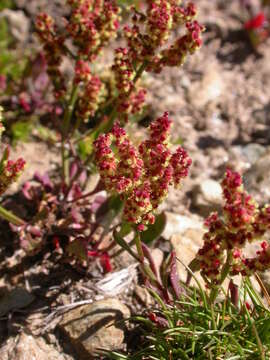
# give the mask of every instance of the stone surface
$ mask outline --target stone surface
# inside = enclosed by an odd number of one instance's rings
[[[100,349],[112,350],[120,348],[124,339],[124,324],[120,321],[130,316],[130,310],[118,300],[114,298],[109,298],[104,300],[98,301],[88,305],[78,307],[65,314],[60,324],[60,329],[66,334],[76,350],[80,359],[90,359],[88,358]]]
[[[9,339],[0,350],[0,359],[3,360],[67,360],[72,358],[60,353],[54,348],[46,343],[43,338],[36,338],[23,332],[17,336]]]
[[[256,199],[262,203],[266,203],[270,201],[270,148],[267,148],[267,151],[261,156],[259,158],[249,169],[249,170],[244,173],[244,183],[246,190],[252,193]]]
[[[208,216],[211,212],[216,211],[220,211],[223,201],[222,188],[219,182],[211,179],[206,179],[199,184],[194,187],[193,194],[193,204],[200,215],[204,217]]]
[[[146,288],[139,285],[136,285],[134,290],[134,294],[141,303],[147,307],[152,306],[155,304],[154,298],[151,296],[149,292]]]
[[[162,234],[163,237],[168,240],[173,236],[171,235],[182,233],[187,230],[190,229],[201,229],[202,227],[202,223],[199,217],[194,215],[186,216],[181,215],[170,212],[165,212],[167,221],[166,224],[165,228]]]
[[[219,70],[217,64],[214,60],[213,62],[209,62],[208,66],[201,80],[197,82],[190,86],[189,93],[189,99],[196,107],[200,108],[211,102],[217,101],[223,93],[225,89],[224,83],[224,79],[222,78],[220,68]]]
[[[8,23],[11,34],[17,41],[22,42],[26,42],[27,39],[29,35],[30,24],[29,20],[25,15],[23,11],[16,11],[8,9],[6,9],[0,12],[0,19],[5,19]]]
[[[0,296],[0,316],[2,316],[8,313],[9,312],[14,310],[23,308],[31,304],[35,297],[25,289],[23,288],[16,288],[12,290],[7,292],[2,296]]]
[[[120,294],[130,289],[131,285],[135,280],[137,276],[137,264],[133,264],[119,271],[110,273],[108,274],[102,279],[96,283],[96,288],[103,294],[109,296],[115,296]]]
[[[172,236],[171,241],[172,246],[176,253],[177,258],[181,260],[187,267],[190,262],[194,259],[199,249],[203,243],[203,238],[204,230],[201,226],[201,229],[197,229],[191,228],[186,230],[181,233],[176,234]],[[187,275],[185,267],[178,260],[177,266],[180,278],[183,281],[185,281]],[[198,273],[196,275],[202,284],[203,281]]]

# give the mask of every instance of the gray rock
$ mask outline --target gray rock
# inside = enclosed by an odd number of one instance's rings
[[[162,234],[162,235],[166,240],[170,240],[171,236],[175,234],[181,234],[187,230],[188,229],[201,229],[202,227],[202,222],[201,222],[199,217],[193,215],[187,216],[185,216],[177,214],[170,212],[165,212],[167,221],[166,224],[165,228]]]
[[[186,230],[181,233],[172,236],[171,241],[172,246],[176,253],[177,258],[181,260],[181,262],[177,261],[177,266],[180,279],[185,282],[187,274],[184,264],[185,265],[188,266],[190,262],[194,259],[198,251],[203,245],[203,235],[205,231],[202,226],[201,229],[197,228],[191,228]],[[203,285],[203,281],[198,272],[196,275],[200,281]],[[183,262],[184,266],[180,263]],[[191,284],[194,284],[193,280]]]
[[[130,310],[118,300],[113,298],[109,298],[104,300],[98,301],[88,305],[78,307],[70,311],[64,315],[62,320],[59,325],[61,330],[66,334],[77,352],[80,359],[88,359],[100,349],[112,350],[121,348],[124,338],[124,324],[120,321],[130,316]]]
[[[249,169],[249,170],[245,172],[243,177],[246,190],[252,194],[258,201],[262,203],[266,203],[270,201],[270,149],[268,148],[258,159]]]
[[[9,339],[0,350],[0,359],[3,360],[64,360],[72,359],[71,358],[60,353],[53,347],[49,345],[45,342],[43,338],[36,338],[23,332],[17,336]]]
[[[8,9],[6,9],[0,12],[0,19],[5,19],[9,25],[9,29],[11,34],[17,41],[22,42],[26,42],[29,35],[30,24],[29,20],[25,15],[23,11],[16,11]]]
[[[188,95],[191,102],[195,107],[200,108],[205,107],[208,103],[217,102],[224,92],[225,90],[225,84],[224,79],[221,75],[221,72],[216,61],[211,61],[209,64],[201,80],[201,81],[196,82],[190,86]]]
[[[13,310],[20,309],[26,307],[30,304],[32,303],[35,298],[34,296],[25,289],[23,288],[16,288],[4,294],[4,296],[0,297],[0,316],[2,316]]]
[[[220,211],[222,206],[223,201],[222,188],[219,182],[211,179],[206,179],[199,184],[194,187],[193,192],[193,205],[197,210],[200,215],[204,217],[209,215],[212,211]]]

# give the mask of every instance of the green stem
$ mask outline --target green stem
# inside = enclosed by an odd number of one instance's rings
[[[22,226],[25,225],[25,222],[20,218],[13,214],[11,211],[7,210],[1,206],[0,207],[0,217],[6,220],[14,225],[18,226]]]
[[[66,141],[70,125],[70,122],[74,107],[75,104],[77,99],[78,87],[77,85],[73,85],[72,91],[70,97],[68,104],[65,110],[63,122],[62,134],[61,145],[62,170],[62,178],[64,183],[67,183],[68,175],[68,155],[65,146]]]
[[[135,242],[137,250],[140,260],[140,261],[143,266],[144,260],[144,255],[142,247],[140,234],[137,230],[135,237]]]
[[[232,252],[231,250],[227,250],[227,256],[226,263],[225,263],[221,272],[221,277],[218,285],[215,285],[211,290],[209,300],[210,298],[210,304],[213,304],[218,296],[219,290],[227,276],[228,276],[231,267],[232,257]]]
[[[108,121],[105,123],[100,124],[98,128],[96,129],[96,133],[97,137],[100,133],[106,132],[105,133],[109,132],[112,128],[116,117],[117,115],[117,108],[118,98],[116,98],[115,101],[114,107],[113,107],[109,117]],[[148,65],[148,61],[144,61],[138,69],[134,78],[133,83],[134,86],[142,75],[144,71],[147,67]],[[126,95],[128,96],[131,94],[132,90]]]

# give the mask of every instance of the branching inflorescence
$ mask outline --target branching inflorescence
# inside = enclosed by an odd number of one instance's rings
[[[163,113],[165,114],[150,125],[150,134],[149,139],[144,141],[136,148],[131,142],[125,131],[116,123],[111,132],[107,134],[100,135],[95,144],[95,155],[101,177],[108,192],[120,194],[124,202],[124,220],[130,223],[137,224],[140,231],[144,230],[146,224],[153,224],[155,220],[154,213],[162,201],[167,197],[168,191],[170,185],[179,186],[182,179],[186,177],[191,164],[191,160],[186,152],[182,147],[178,147],[174,153],[170,150],[169,137],[169,132],[172,122],[168,117],[168,113]]]
[[[208,229],[204,236],[204,245],[199,251],[197,256],[200,262],[201,272],[204,277],[215,284],[223,280],[224,271],[233,275],[241,274],[244,275],[250,275],[256,271],[264,271],[268,269],[270,265],[270,248],[266,241],[261,242],[261,250],[257,252],[255,258],[247,258],[243,255],[242,250],[248,242],[250,243],[262,238],[270,228],[270,206],[259,207],[255,200],[244,190],[241,175],[228,169],[222,182],[223,194],[225,202],[223,209],[223,218],[216,213],[211,214],[206,221],[205,224]]]
[[[112,94],[103,83],[100,77],[94,74],[90,66],[97,58],[108,41],[115,38],[119,29],[120,9],[113,0],[68,0],[67,2],[71,7],[71,14],[68,22],[64,25],[64,29],[60,29],[49,15],[43,13],[38,16],[36,23],[37,32],[42,43],[48,64],[48,72],[51,77],[57,99],[63,99],[67,91],[67,85],[63,77],[60,67],[64,57],[68,56],[75,61],[75,84],[80,85],[80,92],[77,104],[77,117],[81,118],[86,121],[95,115],[101,104],[113,103],[113,109],[119,120],[123,122],[128,120],[129,115],[138,113],[142,110],[145,99],[146,91],[136,84],[144,71],[159,72],[166,66],[178,66],[182,65],[187,55],[192,53],[201,46],[201,33],[203,28],[195,19],[197,12],[194,5],[181,6],[179,0],[152,0],[147,2],[145,12],[140,12],[133,7],[133,26],[124,26],[123,33],[127,43],[127,47],[120,47],[115,50],[114,62],[111,68],[114,87],[113,95],[114,99],[109,98]],[[170,40],[174,30],[182,25],[186,26],[186,33],[174,40]],[[74,44],[71,51],[70,43]]]
[[[15,161],[11,160],[9,160],[9,149],[7,146],[3,153],[2,157],[0,161],[0,196],[7,190],[12,183],[16,182],[16,181],[22,172],[24,168],[25,164],[24,158],[20,158]],[[2,112],[3,110],[0,106],[0,138],[5,128],[2,123]]]

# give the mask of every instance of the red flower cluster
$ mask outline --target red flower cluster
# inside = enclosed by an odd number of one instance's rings
[[[129,223],[139,224],[138,229],[144,231],[144,224],[154,223],[155,219],[154,213],[160,203],[166,198],[170,185],[178,186],[183,178],[187,176],[189,168],[191,164],[191,160],[185,150],[180,146],[174,154],[170,151],[168,141],[171,121],[168,117],[168,113],[163,113],[165,114],[150,125],[150,134],[149,139],[144,141],[136,148],[130,141],[125,131],[117,123],[109,134],[100,135],[95,144],[95,150],[96,160],[102,180],[104,181],[105,187],[108,192],[121,194],[124,201],[124,219]]]
[[[153,0],[148,2],[148,6],[146,15],[136,12],[133,17],[133,27],[126,26],[124,29],[128,44],[129,58],[136,62],[148,62],[147,71],[151,71],[160,72],[164,66],[176,66],[182,64],[187,54],[192,52],[201,46],[202,41],[200,36],[204,28],[194,20],[197,14],[195,6],[191,3],[184,7],[180,6],[178,1],[174,0],[170,1],[166,0]],[[162,50],[161,49],[167,42],[174,29],[184,23],[188,33],[175,40],[171,46]]]
[[[0,196],[6,191],[11,184],[15,182],[23,170],[25,165],[25,161],[21,158],[20,158],[15,161],[9,160],[9,148],[6,148],[4,152],[0,161]],[[1,122],[2,120],[2,112],[3,110],[0,106],[0,138],[5,128]]]
[[[119,17],[120,9],[113,0],[100,0],[96,1],[88,0],[68,0],[68,3],[72,6],[72,11],[69,23],[68,23],[67,28],[76,45],[78,46],[79,51],[78,55],[86,58],[91,61],[99,54],[101,50],[109,41],[115,37],[119,26]]]
[[[182,65],[187,55],[192,53],[201,46],[201,34],[203,27],[194,20],[196,13],[195,5],[190,4],[185,7],[181,7],[178,1],[174,0],[170,1],[166,0],[149,0],[147,4],[147,9],[145,14],[141,13],[134,9],[133,22],[133,26],[124,26],[124,34],[127,40],[128,48],[116,48],[114,64],[112,68],[115,75],[116,86],[119,92],[118,99],[118,112],[122,114],[122,118],[125,122],[130,114],[141,112],[146,92],[141,89],[136,89],[135,84],[138,74],[142,68],[147,71],[161,72],[164,66],[177,66]],[[179,38],[170,46],[166,48],[165,46],[171,35],[173,29],[182,24],[186,25],[187,33]]]
[[[270,267],[270,254],[268,246],[264,241],[262,244],[262,251],[257,252],[257,256],[252,259],[246,259],[242,253],[242,249],[248,242],[252,242],[262,237],[266,231],[270,229],[270,205],[260,208],[253,198],[244,191],[241,175],[228,169],[222,182],[223,194],[225,201],[223,209],[223,218],[216,213],[211,214],[207,220],[206,218],[205,224],[208,230],[204,235],[204,244],[197,254],[200,264],[202,275],[215,283],[219,284],[222,269],[225,263],[226,252],[230,252],[232,256],[230,272],[233,275],[239,274],[246,275],[258,270],[264,270]]]
[[[24,169],[25,163],[24,159],[20,158],[15,161],[9,160],[5,162],[2,165],[2,167],[0,175],[0,195],[1,195],[7,190],[10,185],[16,181]]]
[[[65,29],[61,30],[57,27],[52,17],[44,13],[40,14],[37,18],[36,23],[36,28],[40,39],[43,44],[46,60],[48,64],[48,72],[53,82],[56,98],[64,97],[66,91],[65,82],[61,73],[60,66],[65,55],[71,56],[72,58],[76,57],[90,61],[94,60],[109,40],[113,39],[116,35],[118,27],[119,14],[120,10],[113,0],[101,0],[93,2],[92,0],[66,0],[71,7],[71,14],[68,22],[66,22]],[[90,83],[84,95],[94,97],[91,91],[98,92],[102,84],[95,76],[88,80]],[[77,49],[77,53],[73,54],[69,49],[67,40],[71,38]],[[88,114],[85,103],[82,107],[83,113]],[[89,109],[90,114],[92,109]]]
[[[253,46],[257,47],[257,46],[269,37],[270,31],[270,27],[269,20],[266,15],[266,13],[262,11],[247,21],[244,25],[245,30],[248,32],[250,39],[253,45]]]
[[[104,85],[99,78],[99,77],[91,74],[90,67],[88,63],[82,60],[78,60],[76,64],[75,71],[75,82],[82,84],[81,95],[79,98],[78,106],[77,115],[84,120],[87,121],[89,117],[94,115],[97,110],[99,106],[104,100]]]
[[[65,51],[63,44],[64,44],[65,38],[63,35],[60,35],[56,25],[53,18],[45,13],[42,13],[38,15],[36,22],[36,29],[40,39],[43,44],[43,48],[45,53],[45,57],[47,62],[47,70],[48,74],[52,80],[54,88],[55,96],[56,98],[60,98],[65,95],[66,89],[64,80],[63,75],[60,70],[60,66],[62,62]]]

